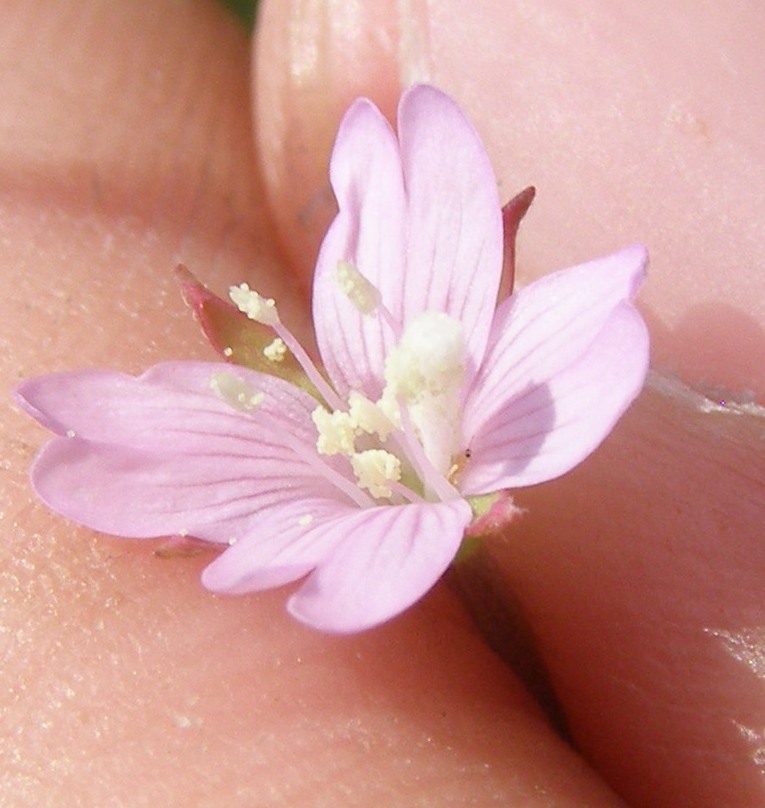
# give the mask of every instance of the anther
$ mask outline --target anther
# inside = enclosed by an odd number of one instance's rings
[[[263,297],[255,291],[250,289],[247,283],[243,283],[238,286],[230,287],[229,294],[230,298],[240,311],[244,313],[251,319],[262,324],[274,327],[280,322],[274,299]]]
[[[239,309],[251,319],[272,328],[286,349],[290,351],[313,385],[329,404],[336,409],[343,405],[341,399],[323,377],[296,338],[281,322],[273,299],[266,299],[250,288],[245,282],[240,285],[231,287],[229,293],[231,299]],[[271,343],[275,351],[281,351],[275,341]]]
[[[313,411],[311,417],[317,428],[318,434],[316,446],[319,453],[326,455],[334,455],[341,454],[351,456],[355,451],[355,426],[350,414],[340,411],[335,411],[331,413],[322,406],[317,406]]]
[[[372,313],[380,304],[380,294],[376,287],[349,261],[339,260],[335,279],[340,288],[358,310],[366,315]]]
[[[362,394],[356,391],[351,391],[348,398],[349,406],[349,414],[354,424],[361,430],[371,435],[377,435],[381,441],[385,441],[391,432],[395,430],[396,426],[379,406],[368,399]]]
[[[382,449],[371,449],[354,454],[351,458],[351,464],[359,486],[368,490],[372,496],[387,498],[393,494],[391,483],[400,481],[401,475],[401,461],[394,455]]]
[[[245,412],[251,411],[257,408],[265,398],[264,393],[255,390],[240,378],[232,373],[217,373],[210,378],[210,388],[226,403],[233,408]]]
[[[264,356],[270,361],[276,363],[282,362],[286,356],[287,350],[285,343],[281,338],[277,337],[263,349]]]

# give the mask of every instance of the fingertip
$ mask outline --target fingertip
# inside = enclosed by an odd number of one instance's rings
[[[369,4],[312,3],[301,0],[266,2],[260,8],[254,44],[252,89],[256,140],[271,213],[284,254],[308,288],[321,241],[337,209],[328,181],[328,161],[340,119],[351,102],[360,95],[369,96],[390,120],[394,120],[400,87],[395,4],[388,2]]]

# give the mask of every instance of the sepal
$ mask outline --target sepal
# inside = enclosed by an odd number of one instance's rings
[[[278,337],[273,329],[251,319],[231,303],[217,296],[201,283],[186,266],[179,264],[174,271],[180,285],[183,298],[192,311],[210,345],[225,361],[278,377],[304,390],[317,398],[322,399],[290,351],[279,362],[268,359],[264,351]]]

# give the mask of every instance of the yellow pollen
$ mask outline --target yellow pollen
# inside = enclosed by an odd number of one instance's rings
[[[354,425],[364,432],[371,435],[377,435],[381,441],[385,441],[389,435],[396,427],[379,405],[374,403],[357,391],[352,391],[349,395],[349,414]]]
[[[340,411],[335,411],[331,413],[319,404],[312,413],[312,419],[318,430],[317,449],[320,454],[329,455],[341,454],[351,456],[355,451],[355,445],[356,429],[350,414]]]
[[[250,319],[268,326],[274,326],[280,322],[274,299],[264,298],[255,291],[250,289],[247,283],[243,283],[238,286],[232,286],[229,290],[230,298],[240,311],[246,314]]]
[[[265,397],[264,393],[255,390],[239,377],[231,373],[218,373],[210,378],[210,388],[228,405],[235,409],[246,412],[256,409],[263,401]]]
[[[263,354],[269,361],[277,363],[282,362],[286,356],[287,350],[286,346],[283,340],[277,337],[268,345],[263,350]]]
[[[310,514],[305,514],[298,519],[298,525],[304,527],[310,525],[313,521],[314,517]]]
[[[352,263],[340,260],[338,264],[335,279],[341,290],[359,311],[366,315],[374,311],[380,305],[380,297],[379,292],[375,287]]]
[[[392,496],[392,489],[388,483],[401,480],[401,461],[394,455],[382,449],[371,449],[354,454],[351,458],[351,465],[360,487],[368,490],[372,496],[386,498]]]

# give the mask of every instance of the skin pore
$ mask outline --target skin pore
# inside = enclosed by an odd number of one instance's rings
[[[599,453],[570,476],[517,495],[528,513],[515,532],[487,550],[498,619],[525,623],[582,758],[560,739],[513,672],[491,651],[447,583],[402,618],[368,634],[339,639],[310,632],[286,617],[283,591],[242,598],[217,598],[202,590],[197,575],[210,556],[160,559],[152,551],[159,545],[96,536],[47,512],[30,494],[25,472],[45,433],[10,407],[1,425],[4,447],[0,603],[6,689],[0,698],[2,789],[16,804],[439,805],[618,806],[649,806],[758,806],[763,798],[763,478],[761,416],[718,406],[663,376],[647,391]],[[656,365],[694,384],[765,393],[761,259],[765,149],[758,137],[765,111],[754,73],[765,21],[742,2],[702,12],[690,4],[567,3],[525,4],[482,1],[469,13],[458,3],[265,2],[250,87],[249,44],[241,30],[213,3],[110,4],[85,0],[75,3],[3,3],[0,141],[2,145],[3,345],[5,401],[18,379],[55,369],[109,366],[136,373],[159,359],[211,357],[177,292],[171,270],[180,259],[219,292],[243,280],[278,300],[281,314],[303,341],[310,339],[307,294],[316,246],[330,215],[325,163],[337,122],[348,101],[362,91],[391,112],[403,82],[426,78],[456,96],[485,138],[507,197],[532,182],[540,193],[520,236],[520,281],[639,240],[652,248],[651,280],[641,299],[654,333]],[[252,145],[250,92],[258,121],[256,150]]]

